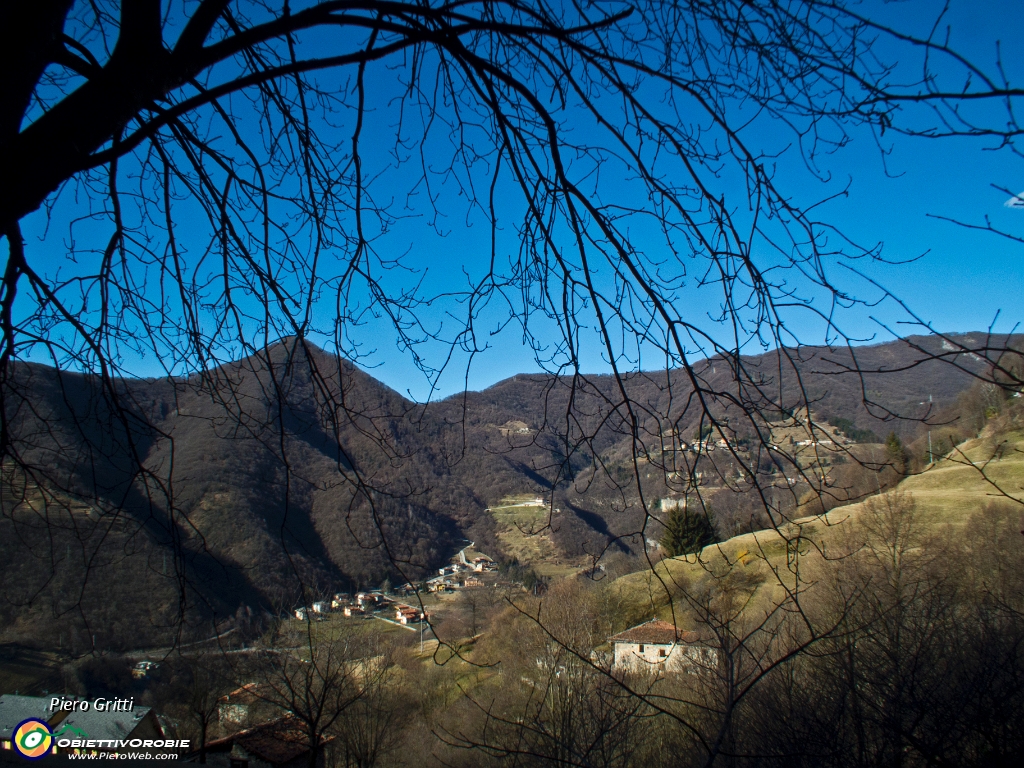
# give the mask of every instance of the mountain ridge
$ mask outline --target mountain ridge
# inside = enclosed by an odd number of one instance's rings
[[[723,495],[744,469],[726,453],[703,456],[700,471],[675,445],[693,439],[701,418],[683,371],[633,373],[623,378],[632,411],[628,414],[611,376],[602,374],[572,378],[526,373],[432,403],[417,404],[345,360],[294,339],[188,379],[118,380],[104,390],[96,378],[19,362],[20,400],[8,398],[5,416],[24,446],[23,459],[51,484],[51,510],[61,532],[48,548],[78,549],[85,560],[103,551],[103,531],[120,525],[118,543],[148,592],[159,597],[145,618],[153,627],[173,625],[175,611],[222,616],[243,609],[291,606],[297,582],[326,588],[375,586],[385,579],[420,578],[448,558],[460,538],[468,538],[502,556],[502,525],[485,510],[509,495],[540,494],[556,509],[547,535],[566,560],[594,557],[607,549],[636,553],[656,533],[645,513],[658,498],[676,496],[693,470],[712,478],[704,491],[729,525],[755,525],[754,495],[738,493],[734,510]],[[921,423],[913,419],[877,418],[862,403],[877,401],[886,412],[922,417],[928,393],[948,401],[965,391],[988,362],[968,358],[964,372],[931,358],[944,352],[935,336],[843,350],[820,347],[769,352],[732,361],[712,357],[693,370],[721,434],[748,438],[741,406],[803,408],[825,418],[845,418],[862,430],[891,428],[909,439]],[[4,588],[14,589],[5,612],[14,618],[12,606],[47,603],[53,619],[35,619],[58,626],[77,610],[74,601],[50,587],[42,542],[28,555],[5,545]],[[46,527],[30,522],[40,515],[5,479],[2,540],[30,540]],[[78,602],[100,605],[99,592],[122,587],[64,567],[65,580],[84,579]],[[774,492],[778,504],[797,504],[809,485]],[[66,509],[72,502],[95,510],[96,521]],[[754,452],[751,471],[776,471]],[[989,347],[1021,341],[1021,337],[989,337]],[[869,372],[862,377],[842,370],[856,361]],[[646,506],[631,486],[637,466]]]

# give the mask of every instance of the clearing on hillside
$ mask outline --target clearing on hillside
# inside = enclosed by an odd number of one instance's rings
[[[487,509],[498,525],[498,537],[507,553],[522,563],[529,565],[540,575],[551,577],[565,576],[578,570],[580,564],[567,561],[564,555],[560,553],[551,536],[551,528],[548,524],[550,511],[543,498],[527,494],[503,498],[500,504]],[[556,526],[559,513],[555,510],[550,523]]]

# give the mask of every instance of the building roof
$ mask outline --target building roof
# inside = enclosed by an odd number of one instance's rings
[[[49,711],[50,697],[40,697],[6,694],[0,696],[0,738],[10,739],[14,730],[20,723],[29,718],[37,718],[50,722],[58,713]]]
[[[680,642],[689,644],[696,643],[699,639],[699,633],[690,631],[680,631],[672,623],[658,619],[653,619],[609,638],[610,642],[654,644],[670,644]]]
[[[89,710],[84,712],[80,711],[71,712],[61,723],[61,728],[70,727],[88,734],[88,739],[103,740],[121,740],[129,738],[132,733],[144,720],[152,708],[143,706],[135,706],[131,711],[119,712]]]
[[[250,705],[255,703],[260,700],[257,691],[259,684],[254,682],[245,685],[221,697],[218,702],[222,704],[241,705]]]
[[[309,738],[300,721],[292,715],[283,717],[208,743],[206,749],[210,751],[229,749],[236,744],[251,756],[258,758],[272,764],[281,765],[309,752]]]

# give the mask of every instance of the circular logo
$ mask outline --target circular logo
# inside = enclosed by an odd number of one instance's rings
[[[29,718],[20,723],[14,730],[12,736],[12,744],[16,752],[26,759],[35,760],[43,757],[48,754],[53,742],[52,732],[49,726],[45,721],[34,718]]]

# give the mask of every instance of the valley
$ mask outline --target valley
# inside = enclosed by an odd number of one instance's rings
[[[555,745],[598,727],[645,755],[645,746],[680,737],[675,722],[713,734],[723,728],[717,702],[729,701],[746,728],[732,737],[754,751],[785,738],[815,751],[832,749],[802,729],[822,716],[846,739],[890,727],[835,702],[837,695],[896,702],[920,721],[914,733],[942,742],[942,723],[989,707],[992,695],[1016,702],[986,663],[1013,664],[1021,580],[1018,538],[1024,525],[1024,400],[1009,388],[996,399],[968,378],[932,422],[854,421],[857,405],[822,395],[810,406],[769,411],[747,429],[729,408],[644,429],[642,441],[622,432],[599,382],[586,392],[602,426],[575,432],[546,426],[559,380],[525,379],[526,395],[499,383],[511,404],[495,417],[494,392],[472,393],[457,422],[445,402],[422,408],[397,400],[361,373],[341,367],[349,424],[330,429],[305,382],[292,383],[287,423],[238,434],[252,403],[224,418],[225,403],[199,388],[176,392],[177,409],[166,408],[157,383],[147,384],[150,414],[166,413],[160,435],[111,431],[100,420],[79,439],[94,485],[74,462],[38,475],[4,475],[3,585],[10,596],[0,656],[1,694],[127,697],[159,710],[163,729],[214,748],[307,711],[306,692],[353,697],[316,704],[309,712],[347,713],[331,738],[370,739],[385,765],[419,765],[404,748],[429,730],[433,764],[456,764],[466,741],[495,750],[525,725],[542,733],[555,716],[575,721],[548,743]],[[687,514],[709,520],[714,542],[676,555],[669,532]],[[111,444],[148,445],[147,475],[131,477]],[[160,463],[173,455],[174,496],[154,494]],[[235,392],[257,392],[258,370],[233,372]],[[833,666],[843,653],[863,670],[851,685]],[[521,401],[548,396],[547,411],[531,416]],[[347,488],[330,477],[367,477],[366,485]],[[33,410],[74,408],[74,402],[44,401]],[[936,660],[933,672],[909,672],[925,658]],[[46,439],[65,447],[71,433],[51,433]],[[917,391],[940,386],[926,378]],[[598,726],[612,712],[618,724]]]
[[[2,607],[5,642],[58,638],[78,654],[95,644],[123,649],[167,644],[165,626],[189,627],[181,642],[208,637],[214,622],[283,612],[301,598],[301,584],[351,591],[418,580],[450,558],[466,538],[497,558],[548,582],[600,565],[614,573],[644,568],[662,535],[666,511],[684,500],[713,509],[720,540],[770,527],[777,521],[845,505],[895,484],[899,474],[882,443],[857,442],[890,434],[907,446],[899,470],[920,466],[928,395],[954,414],[934,428],[936,446],[966,426],[954,407],[975,381],[967,369],[984,365],[980,356],[964,354],[963,371],[927,356],[946,354],[938,340],[918,338],[856,349],[856,372],[851,350],[802,349],[798,367],[786,368],[775,353],[742,358],[744,378],[730,385],[731,369],[712,359],[699,370],[710,402],[708,413],[686,403],[687,385],[670,374],[633,374],[623,382],[642,411],[629,417],[607,376],[584,376],[573,384],[559,377],[521,376],[438,403],[413,404],[356,368],[311,346],[284,343],[190,381],[125,381],[112,393],[92,379],[28,364],[18,367],[25,394],[11,424],[32,438],[21,455],[32,472],[9,470],[3,479],[2,585],[12,600]],[[741,413],[723,397],[732,385],[765,402]],[[963,334],[963,344],[1009,342]],[[950,493],[935,493],[936,504],[954,505]],[[769,409],[769,402],[793,403],[783,412]],[[61,562],[59,580],[51,580],[52,561]]]

